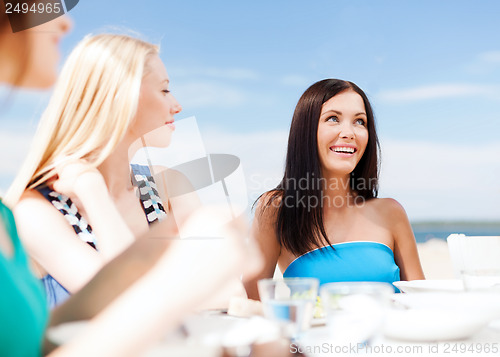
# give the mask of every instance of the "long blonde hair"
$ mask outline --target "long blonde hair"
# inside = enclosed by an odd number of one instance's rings
[[[159,53],[158,46],[124,35],[106,34],[85,37],[71,53],[64,65],[47,108],[43,114],[28,155],[21,169],[6,195],[4,202],[9,205],[14,206],[24,191],[38,186],[46,182],[55,175],[56,166],[75,160],[84,159],[94,167],[99,166],[111,153],[123,138],[136,113],[144,70],[148,57]]]

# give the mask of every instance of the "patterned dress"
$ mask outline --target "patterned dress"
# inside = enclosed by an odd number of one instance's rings
[[[148,167],[139,165],[131,165],[132,171],[132,182],[138,188],[139,196],[145,215],[149,225],[161,220],[167,215],[160,198],[155,181]],[[57,192],[46,186],[36,188],[50,203],[64,215],[64,217],[73,228],[79,239],[98,251],[99,247],[98,242],[88,222],[82,217],[77,208],[70,198]],[[48,303],[51,309],[59,305],[69,297],[70,293],[57,281],[52,276],[48,274],[41,279],[46,291]]]

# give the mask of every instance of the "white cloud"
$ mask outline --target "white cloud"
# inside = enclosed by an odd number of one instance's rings
[[[500,219],[500,154],[500,144],[466,146],[455,144],[440,144],[420,142],[400,142],[392,140],[382,140],[382,149],[381,197],[394,197],[403,204],[411,220],[451,219],[484,220]],[[262,193],[276,186],[283,174],[288,132],[282,131],[242,134],[218,132],[202,133],[208,151],[214,153],[231,153],[240,157],[247,181],[251,202]]]
[[[378,93],[376,96],[379,100],[390,102],[406,102],[446,98],[452,98],[468,96],[477,96],[500,97],[500,85],[488,85],[462,84],[456,83],[458,84],[438,84],[401,89],[388,90],[384,90]]]
[[[247,182],[249,195],[252,203],[261,194],[277,185],[282,178],[288,137],[288,131],[282,131],[259,132],[251,133],[225,133],[220,131],[213,132],[202,133],[203,138],[207,151],[211,153],[228,153],[238,156],[241,160]]]
[[[168,70],[178,79],[172,83],[172,88],[175,92],[177,98],[183,106],[194,109],[202,107],[235,107],[245,103],[249,95],[243,91],[241,82],[257,81],[261,78],[260,74],[253,70],[244,68],[232,67],[224,68],[196,66],[179,66],[171,65]]]
[[[21,162],[27,154],[34,133],[23,132],[19,133],[14,131],[10,132],[5,130],[0,133],[0,143],[1,147],[0,154],[0,174],[5,175],[3,174],[15,173],[20,166]]]
[[[478,55],[478,58],[480,62],[499,64],[500,64],[500,51],[488,51],[490,52],[485,52]]]
[[[388,140],[382,140],[382,152],[381,195],[398,198],[405,207],[411,220],[436,218],[477,220],[486,219],[500,219],[500,182],[498,178],[500,174],[500,144],[479,145],[481,144],[467,145],[429,143],[416,141],[410,142],[403,142]]]
[[[442,144],[419,142],[402,142],[391,140],[382,140],[382,149],[381,197],[394,197],[403,204],[411,220],[434,219],[464,219],[473,220],[500,219],[500,156],[500,144],[466,146],[457,144]],[[202,133],[208,152],[231,153],[240,157],[246,175],[249,194],[252,202],[258,195],[275,186],[282,179],[288,132],[282,131],[242,134],[218,132]]]
[[[175,93],[176,97],[182,105],[191,109],[202,107],[234,107],[243,104],[248,96],[236,86],[219,83],[215,83],[206,81],[191,82],[181,83],[175,86]]]
[[[490,75],[494,73],[497,74],[500,67],[500,51],[486,51],[478,54],[473,61],[464,65],[464,70],[468,73],[475,75]]]
[[[0,134],[0,195],[5,193],[19,169],[29,149],[33,135],[33,133],[13,131],[3,130]]]

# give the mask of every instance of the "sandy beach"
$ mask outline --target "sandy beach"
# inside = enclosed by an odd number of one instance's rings
[[[455,278],[447,242],[440,239],[431,239],[424,243],[419,243],[417,244],[420,260],[426,279],[451,279]]]

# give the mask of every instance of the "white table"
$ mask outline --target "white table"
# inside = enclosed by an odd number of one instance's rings
[[[371,342],[370,346],[336,343],[332,338],[326,325],[313,327],[303,334],[298,344],[287,342],[281,346],[280,353],[267,353],[270,349],[265,348],[256,353],[256,357],[274,357],[289,356],[296,352],[300,352],[309,357],[315,357],[370,354],[380,356],[397,356],[401,355],[410,356],[500,356],[500,322],[498,328],[485,327],[467,338],[459,340],[447,340],[422,342],[400,341],[381,336]],[[253,320],[241,318],[235,318],[222,314],[199,314],[189,329],[193,335],[187,338],[180,333],[174,334],[154,346],[143,355],[149,357],[171,356],[180,357],[220,357],[222,353],[221,344],[235,339],[230,333],[236,331],[236,325],[249,324]],[[74,324],[68,324],[58,331],[59,336],[57,342],[64,342],[84,327],[85,322],[78,322]],[[247,331],[266,335],[265,328],[256,327],[254,326]],[[252,334],[243,332],[238,335],[244,338]]]
[[[347,343],[341,343],[333,341],[326,326],[312,328],[306,332],[300,342],[301,346],[293,345],[292,351],[304,352],[307,356],[316,357],[346,355],[368,354],[384,356],[386,355],[455,356],[459,355],[464,356],[468,355],[477,356],[500,356],[500,330],[487,327],[483,328],[472,336],[466,339],[442,341],[416,342],[394,340],[381,336],[372,342],[370,346],[359,345]]]

